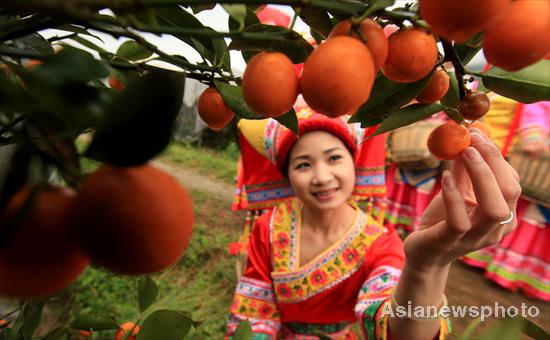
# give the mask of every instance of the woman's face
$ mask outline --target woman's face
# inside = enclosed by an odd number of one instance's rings
[[[289,155],[288,178],[296,196],[307,207],[313,210],[322,211],[338,208],[347,202],[353,190],[355,183],[355,170],[354,161],[349,151],[340,139],[325,131],[312,131],[301,136],[291,150]]]

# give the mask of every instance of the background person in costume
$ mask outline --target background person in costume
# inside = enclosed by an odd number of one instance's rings
[[[520,190],[517,175],[492,143],[479,134],[473,134],[473,144],[453,167],[452,172],[444,172],[442,192],[436,196],[424,214],[420,229],[408,237],[404,244],[394,230],[385,227],[350,202],[356,181],[357,140],[352,137],[349,126],[342,120],[314,114],[299,121],[299,140],[292,132],[281,126],[273,147],[273,161],[290,182],[295,195],[256,220],[249,243],[247,269],[238,282],[228,321],[228,337],[232,336],[239,323],[248,319],[258,339],[307,339],[320,332],[335,338],[354,338],[349,326],[357,321],[368,339],[385,339],[389,332],[394,339],[444,337],[448,331],[446,321],[382,316],[382,311],[388,306],[406,306],[409,300],[413,306],[441,306],[444,302],[443,294],[451,262],[468,252],[497,242],[515,227],[514,213]],[[468,207],[462,197],[476,195],[478,207]],[[467,182],[470,178],[473,184],[473,191]]]
[[[467,264],[485,269],[485,276],[502,286],[512,291],[522,291],[526,296],[550,302],[550,253],[547,248],[550,243],[550,214],[549,210],[550,202],[543,204],[533,203],[527,196],[522,196],[518,201],[517,215],[518,225],[516,229],[508,235],[497,245],[485,248],[465,256],[462,260]],[[540,102],[532,104],[521,104],[507,98],[493,94],[491,98],[491,109],[483,120],[491,132],[491,137],[499,147],[505,155],[515,149],[524,150],[532,159],[549,153],[550,110],[550,102]]]

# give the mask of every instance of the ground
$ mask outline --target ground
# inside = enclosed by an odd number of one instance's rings
[[[483,276],[483,271],[466,265],[457,260],[452,266],[447,285],[446,292],[450,305],[459,306],[493,306],[497,300],[502,306],[516,306],[520,308],[523,302],[527,307],[536,306],[540,311],[540,315],[532,320],[547,330],[550,330],[550,304],[537,300],[527,298],[519,293],[507,291]],[[162,163],[157,161],[156,165],[168,171],[178,178],[184,186],[192,190],[198,190],[215,194],[226,203],[228,210],[231,203],[234,186],[202,175],[193,170],[186,169],[172,162],[163,159]],[[452,318],[453,332],[451,339],[456,339],[474,319],[468,318]],[[496,319],[492,318],[480,324],[478,330],[482,331],[493,325]]]

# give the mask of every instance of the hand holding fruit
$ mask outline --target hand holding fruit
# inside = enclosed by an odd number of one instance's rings
[[[502,156],[500,150],[478,130],[472,130],[471,139],[472,145],[466,148],[459,158],[453,161],[452,172],[445,171],[442,180],[442,190],[434,199],[424,213],[419,230],[409,236],[404,243],[408,260],[416,267],[424,269],[440,269],[448,265],[455,259],[472,251],[497,243],[516,226],[515,214],[517,201],[521,193],[518,175]]]

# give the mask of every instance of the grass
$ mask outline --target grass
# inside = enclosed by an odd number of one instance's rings
[[[228,243],[237,240],[241,231],[240,227],[244,222],[244,215],[221,207],[228,206],[227,202],[215,196],[192,190],[191,194],[195,203],[196,222],[190,243],[182,258],[176,265],[165,271],[152,277],[159,287],[159,295],[156,302],[140,317],[145,318],[148,314],[160,309],[169,309],[187,312],[193,320],[203,322],[192,331],[186,339],[199,339],[222,338],[225,330],[226,317],[232,298],[236,282],[235,269],[235,259],[228,253]],[[76,285],[74,313],[91,313],[112,316],[117,322],[134,321],[140,318],[137,300],[137,278],[114,275],[95,268],[89,268],[79,279]],[[111,332],[97,332],[97,336],[112,336]]]
[[[234,185],[236,173],[238,157],[238,150],[235,144],[230,144],[226,150],[221,151],[200,147],[194,147],[174,142],[160,155],[159,160],[169,160],[186,168],[195,170],[202,175]]]

